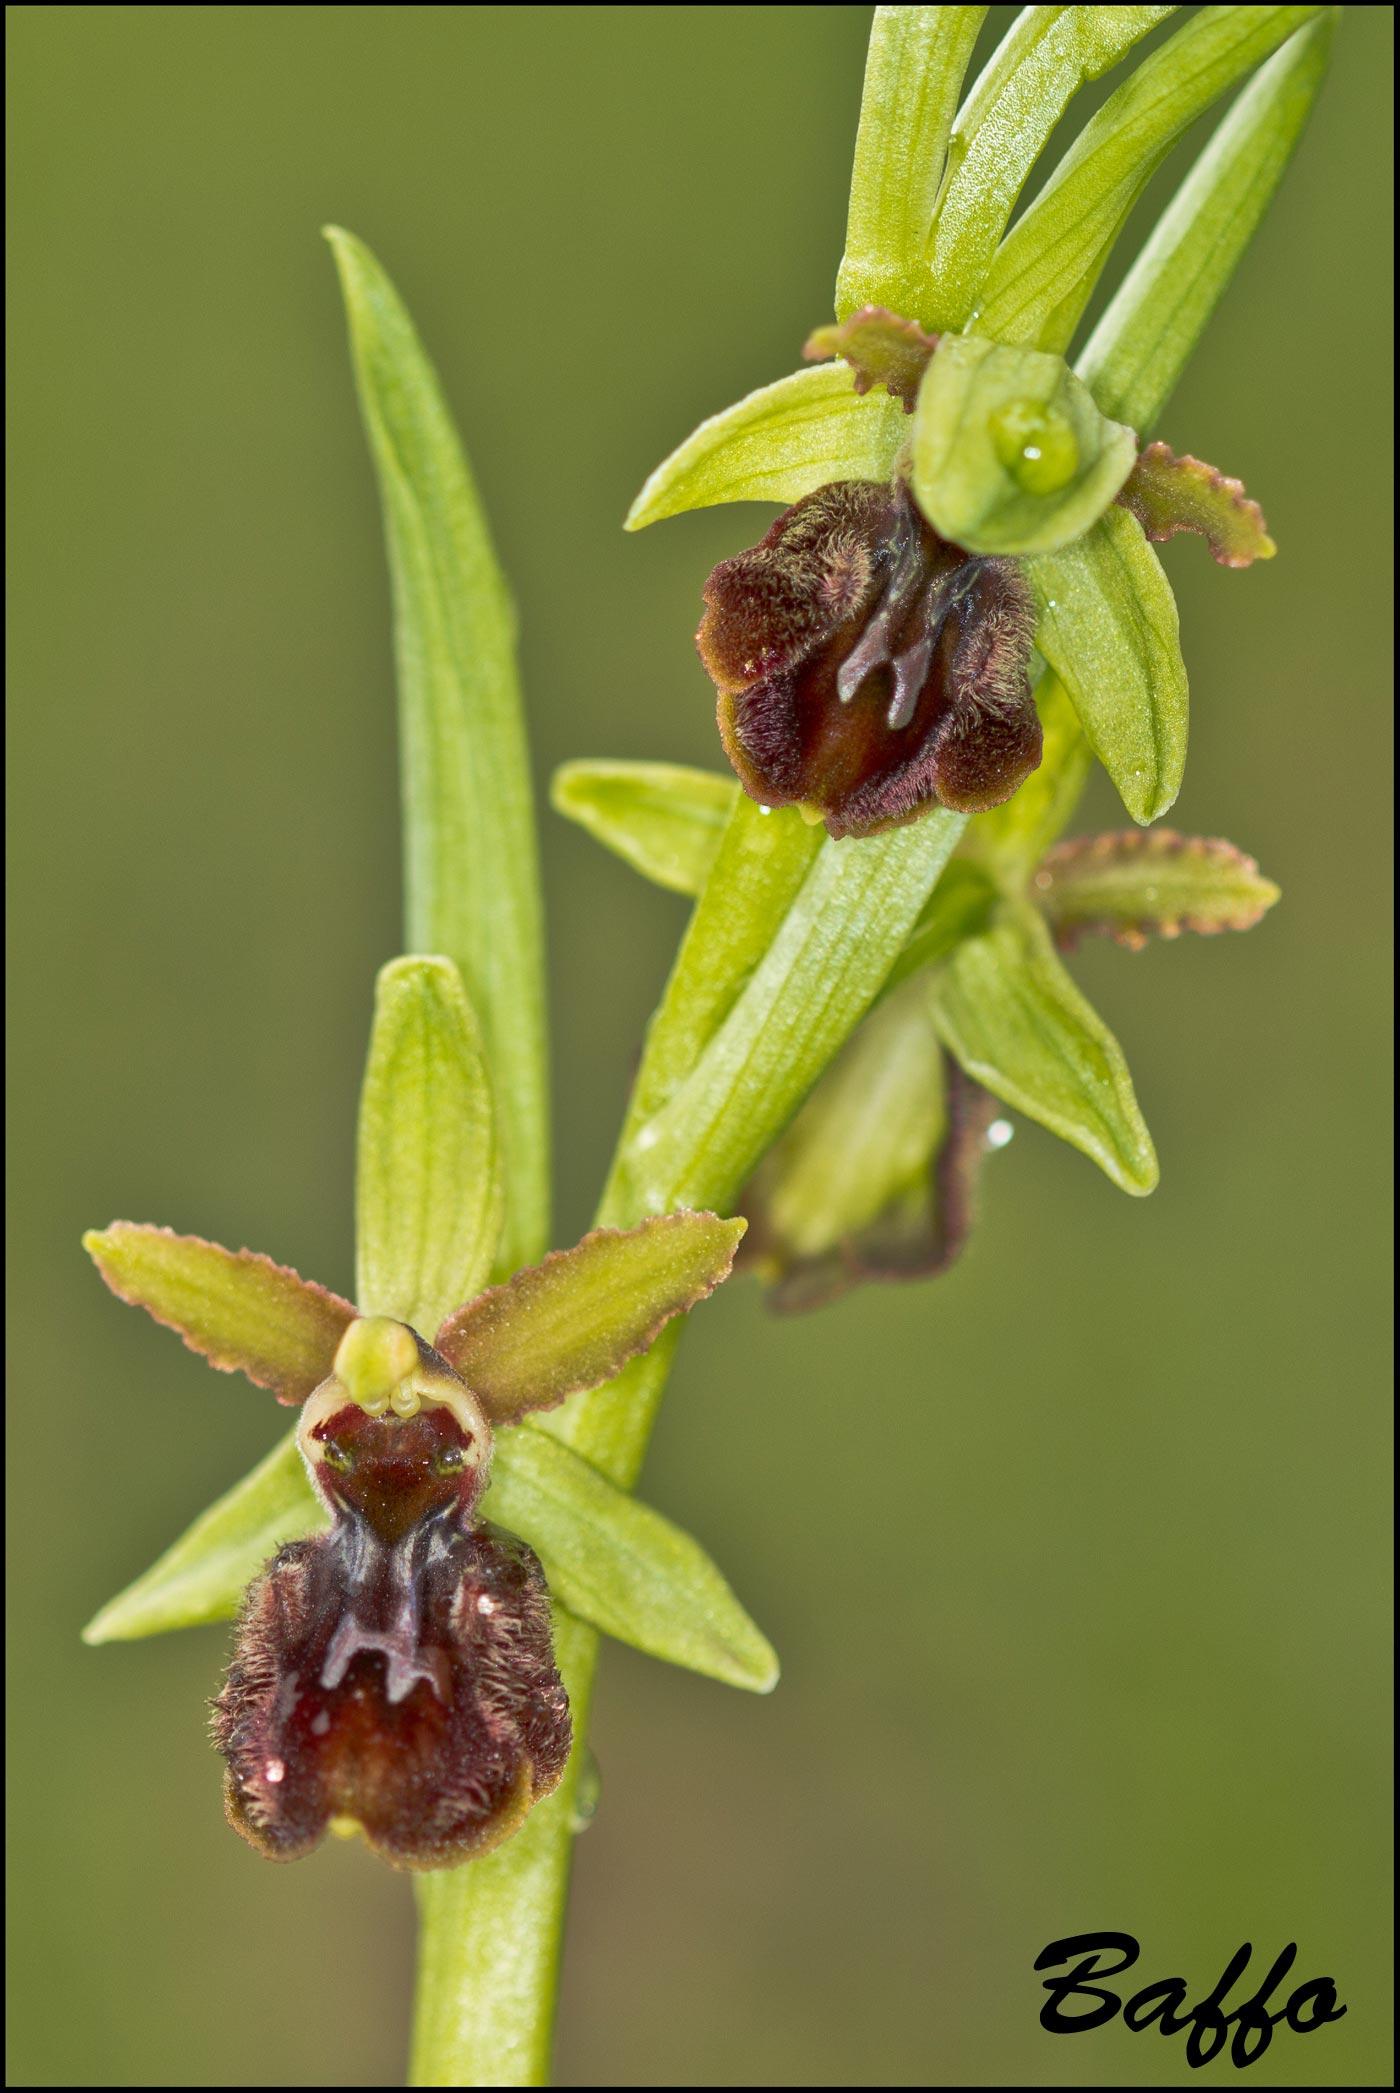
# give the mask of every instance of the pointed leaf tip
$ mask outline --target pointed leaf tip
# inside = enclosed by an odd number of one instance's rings
[[[669,1320],[700,1302],[728,1275],[746,1222],[685,1210],[649,1219],[633,1230],[596,1229],[570,1250],[558,1251],[452,1312],[433,1342],[480,1399],[494,1424],[515,1423],[529,1411],[553,1408],[567,1397],[609,1382],[629,1359],[648,1348]]]
[[[220,1371],[241,1372],[258,1386],[270,1388],[284,1404],[301,1403],[330,1371],[337,1343],[357,1312],[352,1304],[264,1255],[245,1249],[235,1252],[195,1236],[182,1236],[165,1227],[116,1221],[105,1230],[88,1232],[82,1240],[107,1285],[122,1301],[142,1307]]]

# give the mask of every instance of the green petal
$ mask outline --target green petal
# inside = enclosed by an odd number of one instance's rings
[[[651,474],[629,511],[624,528],[632,531],[691,509],[741,501],[771,501],[789,505],[819,487],[842,479],[887,479],[908,429],[903,405],[882,391],[856,395],[854,371],[843,363],[802,369],[753,393],[703,424]]]
[[[1133,468],[1138,450],[1133,431],[1101,415],[1091,394],[1059,357],[966,335],[945,335],[921,383],[914,422],[912,487],[921,508],[941,536],[976,553],[1015,555],[1054,552],[1085,533],[1116,497]]]
[[[447,956],[458,966],[483,1030],[500,1119],[507,1202],[501,1271],[541,1254],[548,1232],[548,1140],[541,921],[531,785],[515,657],[515,619],[467,462],[436,376],[402,301],[371,252],[349,233],[327,228],[344,294],[361,407],[381,490],[393,587],[404,805],[406,948]]]
[[[1146,435],[1151,430],[1267,208],[1297,142],[1325,74],[1339,8],[1326,8],[1262,67],[1225,117],[1168,207],[1086,345],[1077,367],[1103,409]]]
[[[1151,1192],[1158,1180],[1158,1164],[1119,1044],[1072,982],[1053,950],[1048,930],[1033,907],[1011,906],[993,930],[959,945],[936,977],[930,992],[935,1020],[943,1039],[966,1072],[1010,1106],[1028,1115],[1091,1157],[1123,1190],[1139,1195]]]
[[[1033,879],[1032,892],[1063,948],[1085,933],[1104,934],[1133,949],[1146,943],[1150,933],[1173,938],[1184,930],[1204,934],[1252,928],[1279,898],[1279,888],[1261,876],[1256,862],[1225,840],[1183,836],[1167,828],[1079,838],[1059,845],[1046,856]]]
[[[663,763],[591,760],[566,763],[555,770],[550,797],[554,808],[655,883],[684,894],[698,895],[711,869],[740,789],[732,777],[705,770]]]
[[[117,1220],[104,1231],[89,1231],[82,1240],[108,1286],[120,1299],[143,1308],[221,1371],[238,1371],[288,1404],[301,1402],[329,1373],[340,1337],[357,1312],[353,1305],[258,1252],[229,1250],[198,1237],[178,1235],[168,1228]]]
[[[1183,775],[1187,743],[1188,685],[1180,650],[1176,605],[1169,583],[1136,518],[1117,505],[1108,510],[1088,535],[1058,553],[1028,561],[1025,569],[1038,601],[1037,645],[1065,686],[1090,744],[1110,774],[1131,817],[1143,825],[1161,816],[1176,799]]]
[[[1136,69],[1084,129],[1000,247],[981,293],[977,329],[994,339],[1065,351],[1114,243],[1144,187],[1177,139],[1216,99],[1320,10],[1315,7],[1205,7]]]
[[[571,1394],[603,1385],[619,1372],[627,1360],[648,1347],[670,1319],[694,1306],[727,1276],[746,1223],[706,1213],[678,1212],[652,1217],[633,1230],[596,1229],[571,1250],[552,1253],[541,1265],[518,1272],[510,1281],[465,1303],[446,1319],[433,1342],[478,1397],[495,1425],[515,1422],[528,1411],[553,1408]]]
[[[987,8],[961,5],[877,6],[872,26],[852,174],[845,251],[837,277],[836,316],[841,322],[862,305],[873,304],[922,321],[929,301],[928,240],[962,81]]]
[[[283,1543],[325,1529],[330,1521],[312,1491],[293,1433],[286,1436],[256,1468],[199,1517],[147,1572],[101,1609],[82,1634],[89,1645],[137,1638],[236,1616],[246,1587]]]
[[[527,1426],[500,1441],[484,1513],[528,1541],[541,1557],[553,1596],[569,1613],[649,1654],[732,1685],[768,1693],[779,1678],[777,1657],[705,1551],[681,1529],[613,1485],[594,1467],[551,1436]]]
[[[1111,69],[1156,23],[1175,10],[1170,6],[1076,6],[1024,7],[959,110],[949,146],[948,172],[938,206],[928,267],[930,326],[957,329],[967,322],[1023,184],[1076,90]]]
[[[502,1220],[500,1170],[492,1092],[480,1033],[456,966],[446,959],[413,957],[393,961],[379,973],[368,1064],[360,1103],[356,1184],[359,1302],[362,1315],[390,1316],[429,1334],[451,1307],[481,1290],[495,1265]]]

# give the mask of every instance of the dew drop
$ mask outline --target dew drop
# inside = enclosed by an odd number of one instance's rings
[[[270,1784],[278,1784],[284,1780],[286,1771],[285,1762],[280,1758],[273,1757],[267,1760],[263,1768],[265,1781]]]
[[[988,1126],[985,1138],[987,1147],[991,1150],[998,1150],[1005,1147],[1013,1138],[1015,1130],[1014,1125],[1008,1119],[1000,1118],[995,1120]]]

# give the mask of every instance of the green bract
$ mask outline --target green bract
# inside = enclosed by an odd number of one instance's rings
[[[919,504],[940,535],[972,551],[990,554],[1030,554],[1055,552],[1088,530],[1118,494],[1133,467],[1138,448],[1132,431],[1100,414],[1088,389],[1057,356],[968,336],[945,335],[922,380],[914,420],[911,482]]]

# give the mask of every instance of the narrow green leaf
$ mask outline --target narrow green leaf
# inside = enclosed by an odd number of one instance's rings
[[[1093,766],[1093,754],[1062,681],[1048,668],[1041,675],[1034,690],[1043,736],[1042,762],[1007,803],[972,819],[963,848],[966,853],[990,868],[1002,884],[1019,889],[1052,843],[1060,836],[1072,817]]]
[[[1025,6],[973,87],[956,120],[949,145],[948,172],[936,214],[929,262],[931,327],[957,329],[966,324],[1026,178],[1078,87],[1110,70],[1141,37],[1175,9],[1170,6],[1071,6]]]
[[[1203,8],[1133,72],[1086,127],[999,248],[981,293],[977,330],[1000,342],[1025,342],[1047,350],[1065,351],[1114,243],[1141,191],[1177,139],[1214,101],[1320,10],[1315,7],[1251,7],[1224,5]]]
[[[82,1240],[107,1285],[124,1302],[143,1307],[156,1321],[177,1331],[187,1345],[220,1371],[241,1372],[258,1386],[273,1389],[282,1403],[300,1403],[329,1374],[340,1337],[357,1312],[353,1305],[258,1252],[229,1250],[198,1237],[178,1235],[168,1228],[117,1220],[104,1231],[89,1231]]]
[[[987,8],[957,5],[877,6],[872,25],[852,174],[845,250],[836,281],[836,317],[843,321],[860,306],[873,304],[922,321],[928,301],[927,245],[959,92]]]
[[[1131,430],[1101,415],[1090,392],[1059,357],[970,335],[944,335],[920,386],[914,424],[912,487],[920,506],[941,536],[972,551],[992,555],[1052,553],[1086,532],[1115,498],[1134,467],[1138,446]]]
[[[624,1137],[657,1112],[695,1068],[703,1050],[723,1022],[768,949],[824,843],[823,831],[803,821],[795,808],[764,811],[742,792],[736,799],[713,866],[682,943],[662,1001],[650,1024],[642,1065],[634,1085]],[[621,1215],[610,1211],[606,1218],[633,1220],[673,1202],[661,1201]]]
[[[433,1343],[479,1398],[494,1424],[512,1424],[530,1411],[554,1408],[571,1394],[597,1387],[617,1375],[628,1360],[648,1348],[671,1318],[693,1307],[727,1276],[746,1223],[700,1212],[676,1212],[649,1218],[628,1232],[598,1228],[571,1249],[552,1253],[538,1266],[521,1270],[508,1281],[458,1308],[440,1328]]]
[[[1133,949],[1146,944],[1151,933],[1172,939],[1184,931],[1206,934],[1252,928],[1279,898],[1279,888],[1261,876],[1256,861],[1225,840],[1183,836],[1167,828],[1079,838],[1060,844],[1045,857],[1033,880],[1032,893],[1064,949],[1086,933],[1104,934]]]
[[[526,1425],[500,1441],[484,1513],[523,1538],[539,1553],[554,1597],[576,1617],[648,1654],[735,1686],[766,1693],[778,1682],[778,1659],[707,1554],[688,1534],[607,1480],[596,1468],[550,1435]]]
[[[1033,906],[1013,904],[991,930],[958,946],[931,985],[931,1006],[942,1037],[965,1071],[997,1096],[1089,1155],[1118,1186],[1138,1196],[1150,1192],[1158,1181],[1158,1165],[1119,1044],[1075,986],[1055,954],[1047,928]]]
[[[1325,8],[1262,67],[1227,114],[1168,207],[1086,345],[1077,367],[1105,411],[1127,422],[1143,436],[1151,430],[1267,208],[1302,131],[1326,71],[1339,8]]]
[[[179,1628],[235,1618],[246,1587],[283,1543],[326,1528],[330,1520],[313,1493],[292,1431],[248,1475],[203,1513],[152,1567],[103,1608],[82,1632],[87,1644],[136,1639]]]
[[[1088,534],[1058,553],[1026,562],[1025,571],[1037,597],[1037,645],[1066,688],[1091,746],[1113,779],[1132,818],[1145,825],[1169,809],[1181,786],[1187,745],[1188,685],[1180,648],[1176,605],[1169,583],[1135,516],[1117,506],[1110,508]]]
[[[740,789],[732,777],[696,768],[662,763],[588,760],[566,763],[555,771],[551,791],[552,806],[652,881],[679,893],[697,895],[708,877]]]
[[[345,297],[360,403],[380,484],[393,589],[403,771],[406,945],[410,951],[445,954],[457,965],[482,1026],[501,1125],[507,1204],[500,1263],[504,1272],[542,1252],[548,1233],[548,1142],[540,907],[531,790],[515,658],[515,620],[468,466],[434,371],[398,294],[368,249],[348,233],[327,228]]]
[[[442,958],[406,957],[387,964],[378,975],[369,1057],[360,1103],[356,1184],[359,1304],[362,1314],[391,1316],[429,1334],[448,1311],[480,1291],[495,1266],[502,1221],[501,1176],[492,1088],[479,1029],[455,964]]]
[[[766,950],[722,1023],[713,1031],[692,1072],[660,1111],[637,1128],[611,1197],[640,1201],[642,1211],[664,1211],[673,1205],[727,1205],[881,989],[968,819],[941,808],[911,825],[874,838],[824,843]],[[723,893],[718,864],[705,894]]]
[[[624,527],[630,532],[691,509],[743,501],[771,501],[789,505],[822,485],[846,479],[887,479],[908,429],[901,402],[880,391],[857,396],[853,369],[842,362],[803,369],[758,390],[703,423],[650,476],[629,511]]]

